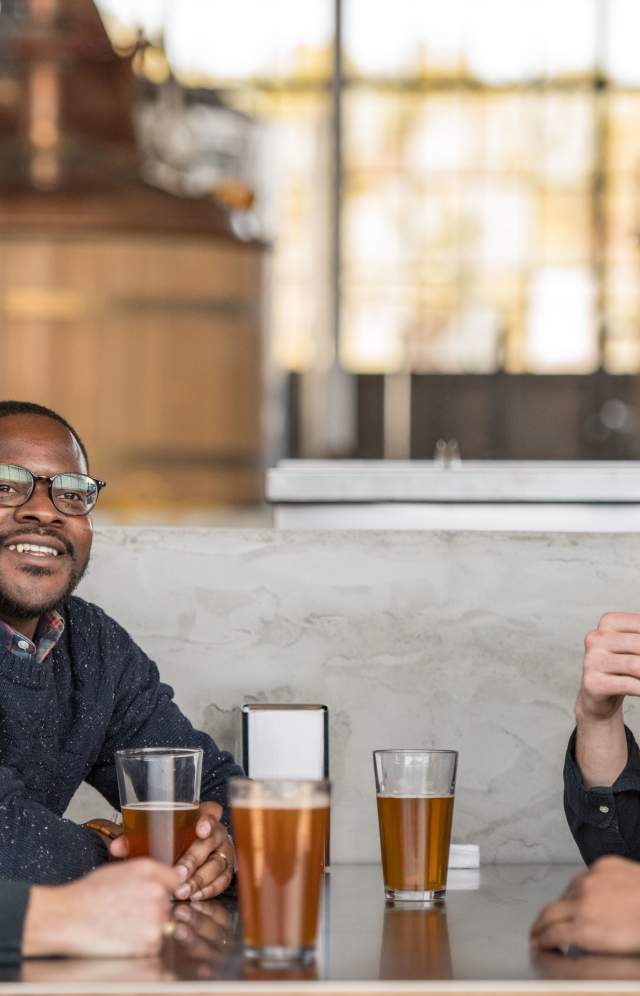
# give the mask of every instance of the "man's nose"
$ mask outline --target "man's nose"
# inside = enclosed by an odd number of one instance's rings
[[[49,525],[63,524],[64,517],[54,506],[49,496],[47,481],[36,481],[33,493],[27,502],[15,509],[14,518],[20,522],[36,522]]]

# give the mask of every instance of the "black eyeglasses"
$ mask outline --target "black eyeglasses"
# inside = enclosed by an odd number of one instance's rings
[[[46,481],[48,485],[48,492],[51,502],[58,511],[67,516],[86,515],[94,508],[100,492],[106,485],[106,481],[94,479],[88,475],[72,472],[66,472],[49,477],[35,475],[25,467],[9,464],[0,464],[0,507],[18,507],[27,503],[33,494],[37,481]]]

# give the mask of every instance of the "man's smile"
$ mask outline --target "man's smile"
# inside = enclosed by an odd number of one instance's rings
[[[6,548],[10,551],[15,551],[21,554],[27,554],[39,557],[58,557],[58,551],[50,546],[40,546],[29,543],[19,543],[14,545],[10,545]]]
[[[8,568],[11,563],[11,570],[25,570],[43,575],[57,574],[71,568],[75,551],[73,545],[64,537],[57,535],[53,536],[47,532],[24,530],[0,537],[0,552]]]

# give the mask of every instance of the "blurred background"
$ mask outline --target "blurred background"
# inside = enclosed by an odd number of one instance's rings
[[[264,468],[284,457],[432,459],[437,440],[456,437],[463,459],[635,459],[640,453],[640,64],[640,4],[631,0],[268,0],[4,0],[0,8],[0,396],[38,401],[62,411],[87,439],[95,472],[109,481],[100,513],[112,521],[268,522],[263,504]]]

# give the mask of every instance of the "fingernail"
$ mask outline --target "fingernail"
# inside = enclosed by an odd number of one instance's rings
[[[191,900],[194,901],[198,901],[204,899],[203,894],[201,890],[199,890],[191,896]]]
[[[212,832],[211,824],[207,821],[200,821],[197,826],[197,833],[207,835]]]
[[[189,936],[189,929],[183,924],[177,924],[175,929],[174,936],[177,940],[182,941],[186,941]]]
[[[190,922],[191,918],[191,912],[188,906],[180,906],[176,908],[174,915],[175,919],[186,923]]]
[[[189,872],[186,866],[182,865],[177,865],[176,870],[181,881],[186,881],[189,876]]]
[[[187,884],[186,884],[179,887],[175,892],[176,897],[179,899],[186,899],[190,896],[191,892],[191,887]]]

